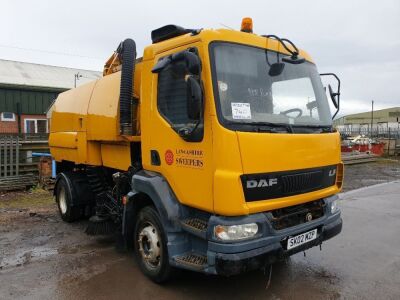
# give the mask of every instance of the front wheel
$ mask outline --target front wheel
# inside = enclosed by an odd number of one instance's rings
[[[134,232],[134,249],[136,258],[142,272],[156,283],[160,283],[169,279],[172,271],[172,268],[169,263],[169,259],[166,236],[161,223],[160,218],[156,210],[152,207],[144,207],[138,214]]]

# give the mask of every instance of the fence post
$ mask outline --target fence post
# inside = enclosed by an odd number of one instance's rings
[[[16,174],[18,177],[19,173],[19,163],[20,165],[19,156],[19,147],[20,149],[19,140],[19,136],[17,136],[16,141]]]
[[[4,176],[7,177],[8,175],[8,167],[7,165],[8,161],[8,157],[7,153],[8,149],[7,150],[8,146],[8,139],[7,136],[4,140],[4,155],[5,153],[4,158]]]
[[[14,176],[15,175],[14,172],[14,140],[13,136],[10,136],[10,176]]]
[[[0,179],[2,176],[2,139],[0,136]]]

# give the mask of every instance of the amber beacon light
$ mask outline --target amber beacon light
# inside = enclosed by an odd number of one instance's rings
[[[242,18],[241,29],[242,32],[253,33],[253,23],[252,18],[248,17]]]

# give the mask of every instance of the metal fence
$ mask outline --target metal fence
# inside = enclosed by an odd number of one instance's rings
[[[0,138],[13,137],[18,137],[20,141],[47,141],[49,136],[49,134],[47,133],[23,133],[19,134],[15,133],[1,133],[0,131]]]
[[[4,177],[13,176],[19,176],[19,159],[20,149],[19,151],[20,146],[19,137],[17,136],[0,136],[0,178]]]
[[[48,142],[44,138],[46,137],[34,138],[31,136],[7,135],[0,135],[0,192],[18,189],[36,185],[38,182],[38,169],[39,157],[33,157],[32,153],[36,151],[44,152],[48,152]]]
[[[338,130],[343,138],[351,137],[355,137],[359,135],[364,135],[370,138],[384,138],[391,139],[395,140],[400,139],[400,129],[392,128],[373,128],[372,131],[368,128],[359,128],[355,129],[341,128],[342,129],[338,129]]]
[[[374,128],[372,131],[368,128],[346,129],[337,129],[340,133],[343,140],[352,137],[356,137],[361,135],[379,143],[385,144],[383,150],[385,155],[394,156],[400,155],[400,130],[395,128]]]

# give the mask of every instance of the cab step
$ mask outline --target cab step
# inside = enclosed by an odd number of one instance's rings
[[[183,229],[188,232],[192,234],[202,238],[202,239],[206,239],[208,225],[207,221],[199,218],[190,218],[183,220],[180,222]]]
[[[204,268],[207,264],[207,257],[203,255],[195,253],[190,253],[174,257],[174,260],[179,264],[187,267],[190,269],[194,269],[199,270],[204,269]]]

